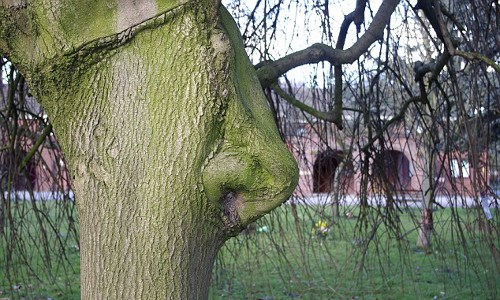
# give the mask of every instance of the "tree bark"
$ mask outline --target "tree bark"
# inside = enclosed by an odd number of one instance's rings
[[[217,252],[225,240],[236,234],[248,224],[283,202],[297,184],[298,171],[294,160],[281,141],[252,65],[245,54],[236,24],[223,7],[219,12],[210,8],[213,1],[205,5],[192,1],[158,13],[153,6],[144,10],[144,20],[118,18],[116,27],[126,30],[116,34],[103,36],[79,43],[80,38],[95,37],[95,33],[65,39],[64,25],[47,27],[57,37],[45,43],[46,49],[34,40],[47,38],[35,30],[28,39],[23,36],[10,40],[0,37],[0,48],[11,53],[28,77],[37,97],[48,112],[72,174],[74,191],[77,198],[81,232],[81,299],[207,299],[212,266]],[[64,45],[62,53],[50,47],[58,42]],[[50,23],[54,15],[39,17]],[[33,61],[22,60],[35,52]]]
[[[428,102],[428,105],[422,107],[421,109],[426,112],[423,117],[423,121],[431,128],[434,129],[422,137],[423,141],[423,147],[421,155],[423,161],[424,171],[424,176],[422,180],[421,191],[422,191],[423,197],[420,223],[418,229],[418,238],[417,236],[416,246],[426,251],[430,250],[433,227],[433,213],[432,206],[435,199],[436,192],[435,171],[435,166],[436,148],[435,141],[438,137],[439,131],[435,126],[435,123],[432,119],[432,114],[428,107],[434,108],[437,107],[436,102],[436,98],[434,94],[427,95],[422,77],[419,82],[420,88],[420,97]],[[422,30],[424,49],[430,49],[430,40],[428,34]],[[427,50],[427,59],[430,60],[430,52]]]

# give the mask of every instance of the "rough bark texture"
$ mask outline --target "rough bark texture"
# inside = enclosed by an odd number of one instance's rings
[[[81,253],[82,299],[201,299],[207,297],[209,280],[215,255],[224,241],[241,230],[244,226],[278,205],[291,193],[297,181],[297,169],[294,161],[280,140],[254,71],[243,49],[236,26],[226,11],[222,8],[220,20],[210,1],[204,5],[197,2],[179,4],[175,1],[149,1],[139,19],[119,17],[134,2],[122,1],[109,5],[109,13],[117,18],[115,25],[107,23],[79,35],[61,21],[69,18],[65,13],[81,10],[80,5],[54,0],[49,8],[41,1],[26,7],[13,7],[8,3],[0,7],[2,15],[9,15],[9,22],[1,24],[0,47],[4,53],[8,53],[27,75],[38,97],[48,112],[67,159],[78,203],[81,233]],[[24,22],[34,31],[19,32],[11,28]],[[116,34],[110,33],[131,25],[136,25]],[[108,20],[100,13],[96,22]],[[37,22],[26,21],[25,16],[35,18]]]

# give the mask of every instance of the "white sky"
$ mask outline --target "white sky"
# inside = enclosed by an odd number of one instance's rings
[[[1,68],[1,74],[2,82],[3,84],[7,84],[7,74],[8,70],[10,67],[10,63],[7,64]]]

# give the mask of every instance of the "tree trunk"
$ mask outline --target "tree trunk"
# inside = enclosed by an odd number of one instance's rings
[[[293,190],[297,182],[297,166],[281,141],[252,66],[245,53],[236,24],[222,7],[220,19],[194,2],[159,14],[152,12],[153,17],[119,34],[91,41],[35,66],[24,65],[37,96],[48,112],[68,162],[78,206],[81,232],[81,299],[203,299],[207,297],[212,267],[217,252],[225,240],[239,232],[246,225],[283,202]],[[118,28],[124,27],[123,21],[118,20]]]
[[[432,205],[434,201],[436,192],[435,173],[435,164],[436,150],[435,139],[439,138],[439,131],[432,119],[431,112],[427,106],[420,108],[427,113],[424,114],[424,122],[433,129],[422,137],[423,141],[423,145],[422,154],[424,170],[424,177],[422,180],[421,190],[423,195],[423,206],[421,212],[421,218],[418,230],[418,236],[416,246],[427,251],[431,246],[431,241],[433,226],[433,214]],[[424,48],[426,49],[426,59],[431,60],[430,52],[431,54],[430,38],[426,31],[422,30]],[[435,108],[436,106],[436,98],[434,94],[426,95],[429,102],[430,107]]]
[[[433,141],[432,134],[427,134],[429,135],[422,138],[424,138],[422,159],[425,167],[424,177],[422,180],[421,190],[423,195],[421,219],[418,230],[418,236],[416,244],[418,248],[426,250],[431,247],[431,239],[433,227],[433,213],[432,206],[434,202],[436,190],[435,187],[435,154],[434,152],[436,148]],[[433,104],[436,102],[431,99],[431,103]]]
[[[423,208],[422,211],[421,222],[419,225],[417,244],[417,247],[422,249],[427,250],[430,248],[431,244],[431,238],[433,226],[432,210],[427,208]]]
[[[422,158],[425,168],[424,177],[422,180],[421,190],[423,195],[423,200],[422,202],[423,206],[421,212],[421,218],[418,230],[417,247],[422,249],[427,250],[431,247],[431,239],[433,227],[433,216],[432,205],[434,201],[436,190],[435,192],[434,173],[435,155],[433,152],[435,148],[432,143],[432,139],[430,135],[425,137]]]

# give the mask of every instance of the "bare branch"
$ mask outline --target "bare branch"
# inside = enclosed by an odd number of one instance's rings
[[[402,120],[404,117],[411,103],[421,102],[426,101],[420,96],[414,96],[416,97],[412,97],[405,102],[404,102],[402,107],[399,113],[384,124],[383,128],[379,130],[375,136],[371,138],[369,142],[360,149],[361,152],[366,152],[388,129],[391,125]]]
[[[324,112],[317,110],[312,107],[307,105],[301,101],[295,98],[284,91],[281,88],[278,83],[272,83],[271,87],[278,95],[292,105],[313,116],[319,119],[336,124],[337,126],[341,125],[341,120],[338,120],[337,115],[334,111]]]
[[[359,34],[361,25],[364,21],[364,12],[367,2],[367,0],[357,0],[356,3],[356,7],[354,13],[354,22],[357,28],[357,31]]]
[[[303,50],[293,53],[275,61],[266,63],[256,71],[263,87],[269,87],[275,80],[288,71],[299,66],[316,63],[323,61],[328,61],[333,65],[350,64],[357,60],[374,42],[383,37],[384,27],[388,24],[392,14],[399,3],[399,0],[384,0],[381,5],[372,22],[364,34],[349,48],[345,50],[335,49],[327,45],[319,43],[313,45]]]
[[[21,171],[25,168],[36,153],[41,145],[45,140],[48,135],[52,132],[52,124],[48,124],[44,129],[33,146],[30,150],[24,157],[20,164],[19,171]]]
[[[442,38],[448,52],[453,56],[455,53],[455,46],[451,38],[445,23],[441,9],[441,6],[439,0],[434,0],[435,13],[438,25],[440,29],[442,34]]]
[[[364,20],[364,11],[366,4],[366,0],[357,0],[355,10],[351,13],[347,15],[342,23],[336,45],[336,49],[341,50],[344,48],[346,37],[351,23],[354,22],[359,33],[360,27]],[[334,99],[334,108],[332,113],[334,114],[334,118],[339,123],[336,123],[339,129],[342,129],[342,122],[343,92],[343,73],[342,64],[334,65],[334,72],[335,88],[333,97]]]
[[[484,55],[480,53],[474,52],[466,52],[458,50],[455,50],[455,55],[471,60],[477,60],[481,61],[485,63],[489,66],[493,68],[496,72],[500,74],[500,65],[496,63],[491,59]]]
[[[417,5],[416,4],[415,9],[421,9],[436,33],[436,34],[440,40],[443,40],[443,35],[437,19],[436,11],[436,7],[434,5],[433,0],[418,0]]]

